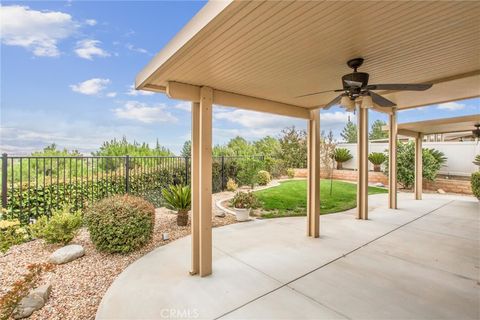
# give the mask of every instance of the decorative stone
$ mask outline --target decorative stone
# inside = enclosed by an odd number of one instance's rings
[[[216,212],[215,215],[217,217],[223,217],[221,218],[225,217],[225,212],[221,211],[223,212]]]
[[[62,264],[70,262],[78,258],[82,257],[85,253],[85,252],[84,248],[80,245],[67,245],[57,250],[50,256],[48,261],[51,263],[58,264]]]
[[[16,319],[20,319],[28,317],[34,312],[42,308],[45,304],[48,299],[51,292],[51,284],[47,284],[39,287],[33,290],[25,297],[21,300],[14,311],[13,316]]]
[[[374,186],[379,187],[385,187],[385,185],[383,183],[379,182],[377,183],[375,183]]]
[[[436,191],[440,194],[445,194],[446,193],[443,189],[439,189]]]

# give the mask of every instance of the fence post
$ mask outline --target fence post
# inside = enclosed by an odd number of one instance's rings
[[[1,186],[2,200],[1,205],[2,203],[2,208],[6,208],[7,206],[7,176],[8,172],[7,167],[7,159],[8,161],[7,153],[3,153],[2,156],[2,177]]]
[[[130,189],[129,172],[129,165],[130,159],[129,155],[126,155],[125,160],[125,187],[126,193],[129,193]]]
[[[185,157],[185,186],[189,185],[188,184],[188,179],[189,163],[189,157]]]
[[[221,163],[222,168],[221,171],[221,181],[222,191],[224,191],[225,187],[225,170],[224,161],[224,157],[222,154]]]

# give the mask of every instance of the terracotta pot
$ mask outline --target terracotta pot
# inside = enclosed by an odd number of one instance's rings
[[[177,225],[180,226],[187,226],[188,224],[189,215],[188,214],[188,210],[179,210],[177,213]]]

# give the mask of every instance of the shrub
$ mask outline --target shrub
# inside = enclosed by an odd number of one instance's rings
[[[343,169],[343,163],[348,161],[352,159],[353,157],[348,149],[344,148],[336,148],[333,154],[333,156],[335,160],[337,163],[337,169],[339,170]]]
[[[268,171],[262,170],[257,173],[257,178],[258,184],[263,186],[268,184],[271,180],[270,174]]]
[[[237,192],[231,201],[231,205],[236,208],[242,209],[247,208],[257,208],[259,204],[258,205],[258,200],[256,196],[251,192],[245,193],[247,192]]]
[[[0,220],[0,252],[3,253],[7,251],[11,246],[19,244],[28,241],[30,237],[26,229],[20,225],[20,221],[17,219],[12,220]]]
[[[229,178],[227,182],[226,187],[228,191],[236,191],[238,187],[238,185],[235,181],[234,179],[230,178]]]
[[[276,159],[269,157],[265,157],[264,160],[265,170],[269,172],[273,178],[279,178],[284,175],[286,174],[286,169],[287,171],[286,165],[284,160],[280,159]]]
[[[98,250],[113,253],[127,253],[139,248],[147,243],[151,238],[153,231],[155,220],[155,209],[152,204],[141,198],[129,195],[125,195],[121,196],[117,195],[102,200],[92,205],[85,213],[85,217],[91,240],[95,245]]]
[[[380,172],[381,166],[386,160],[387,158],[385,154],[383,153],[377,152],[373,152],[369,154],[368,159],[374,166],[374,171],[376,172]]]
[[[478,154],[477,156],[476,154],[475,160],[474,158],[473,164],[475,164],[475,165],[480,167],[480,154]]]
[[[59,210],[55,210],[50,218],[43,216],[38,219],[34,224],[30,226],[31,233],[35,237],[43,239],[48,243],[60,243],[64,245],[68,244],[75,236],[78,230],[82,225],[82,217],[80,212],[76,211],[72,213],[70,211],[70,207],[66,207]]]
[[[477,197],[479,200],[480,198],[480,172],[476,172],[471,174],[471,183],[472,191],[475,197]]]
[[[178,185],[179,186],[171,185],[167,188],[163,188],[162,193],[166,204],[169,209],[177,211],[177,226],[186,226],[188,223],[188,212],[191,207],[191,192],[190,187]]]
[[[407,189],[412,187],[414,183],[415,167],[415,146],[413,141],[405,143],[398,143],[397,148],[397,178],[402,187]],[[425,180],[434,181],[440,168],[442,164],[438,161],[445,161],[446,158],[443,155],[443,160],[439,157],[439,153],[435,152],[431,153],[433,149],[426,148],[422,150],[422,164],[423,170],[422,175]],[[384,172],[388,176],[388,161],[386,160]]]
[[[257,182],[257,175],[258,171],[263,169],[263,162],[255,158],[245,158],[240,162],[240,166],[237,177],[240,185],[247,185],[253,188]]]
[[[293,168],[289,168],[288,170],[287,168],[287,174],[288,178],[293,179],[295,176],[295,170]]]

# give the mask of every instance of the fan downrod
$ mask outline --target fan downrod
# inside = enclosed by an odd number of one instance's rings
[[[355,58],[347,61],[347,65],[351,68],[354,69],[354,72],[357,72],[357,68],[358,68],[363,64],[364,60],[363,58]]]

